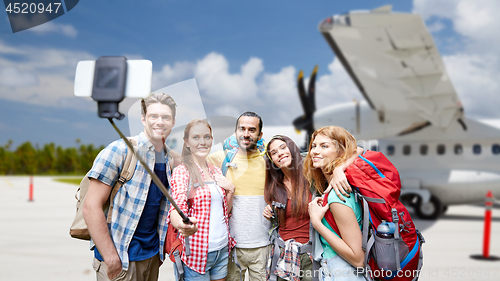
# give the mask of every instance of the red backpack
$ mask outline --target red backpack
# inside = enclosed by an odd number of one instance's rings
[[[365,276],[370,280],[376,279],[412,281],[417,280],[423,263],[422,243],[426,241],[416,228],[406,208],[399,200],[401,185],[399,174],[397,170],[389,160],[381,152],[365,151],[346,170],[346,177],[353,188],[356,200],[362,201],[363,217],[363,226],[362,230],[363,240],[363,250],[365,250]],[[395,226],[394,237],[390,245],[391,253],[387,253],[387,239],[381,239],[376,235],[378,227],[384,219],[387,222],[393,222]],[[340,233],[331,212],[327,212],[324,218],[340,237]],[[389,256],[393,257],[393,269],[386,268],[381,269],[380,263],[386,263]],[[324,200],[324,205],[328,204],[328,200]],[[380,249],[386,249],[385,253]]]

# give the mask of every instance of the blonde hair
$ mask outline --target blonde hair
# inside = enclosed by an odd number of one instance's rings
[[[197,166],[193,158],[190,148],[187,147],[184,141],[182,152],[182,162],[187,168],[191,178],[193,184],[197,182],[200,186],[204,186],[204,182]],[[192,127],[199,124],[203,124],[207,126],[210,130],[210,134],[212,137],[212,129],[210,125],[207,121],[200,119],[193,119],[185,127],[183,139],[186,141],[189,139],[189,134]]]
[[[355,138],[346,129],[336,126],[326,126],[328,127],[323,127],[315,131],[312,135],[308,150],[309,152],[306,157],[304,163],[304,175],[310,184],[314,184],[315,188],[319,194],[323,194],[326,188],[327,178],[333,174],[334,168],[343,163],[353,155],[357,148],[357,143]],[[328,163],[326,167],[322,169],[314,168],[311,153],[312,144],[318,134],[329,138],[335,146],[338,153],[336,158],[332,162]]]

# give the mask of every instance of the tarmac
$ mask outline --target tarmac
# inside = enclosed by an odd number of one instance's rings
[[[75,213],[75,193],[78,186],[52,181],[53,177],[34,177],[34,200],[29,202],[29,176],[5,176],[0,178],[0,280],[45,280],[56,281],[63,280],[86,281],[95,280],[95,273],[91,266],[93,254],[89,249],[89,242],[74,239],[69,236],[69,229]],[[419,280],[500,280],[500,261],[474,260],[469,256],[482,254],[484,219],[485,208],[480,205],[464,205],[462,206],[450,206],[445,215],[435,221],[413,220],[425,238],[424,251],[424,264]],[[496,207],[493,211],[490,252],[490,256],[500,256],[500,209]],[[172,265],[168,260],[160,269],[160,281],[175,281]]]

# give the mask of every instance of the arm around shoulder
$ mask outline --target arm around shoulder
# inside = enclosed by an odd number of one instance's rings
[[[342,195],[347,197],[351,196],[346,192],[353,192],[350,186],[344,173],[349,166],[354,163],[357,157],[363,153],[364,149],[358,146],[356,151],[351,157],[341,164],[334,169],[332,177],[329,183],[329,187],[327,188],[326,192],[330,192],[332,188],[339,198],[343,201],[346,201]]]

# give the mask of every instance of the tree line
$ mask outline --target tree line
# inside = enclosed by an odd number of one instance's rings
[[[81,175],[86,174],[91,167],[96,156],[105,146],[96,147],[92,144],[87,145],[81,144],[79,139],[76,140],[77,147],[72,147],[64,148],[61,146],[57,146],[53,143],[44,144],[42,147],[34,146],[28,141],[21,144],[15,150],[11,150],[12,140],[3,146],[0,146],[0,175]]]

